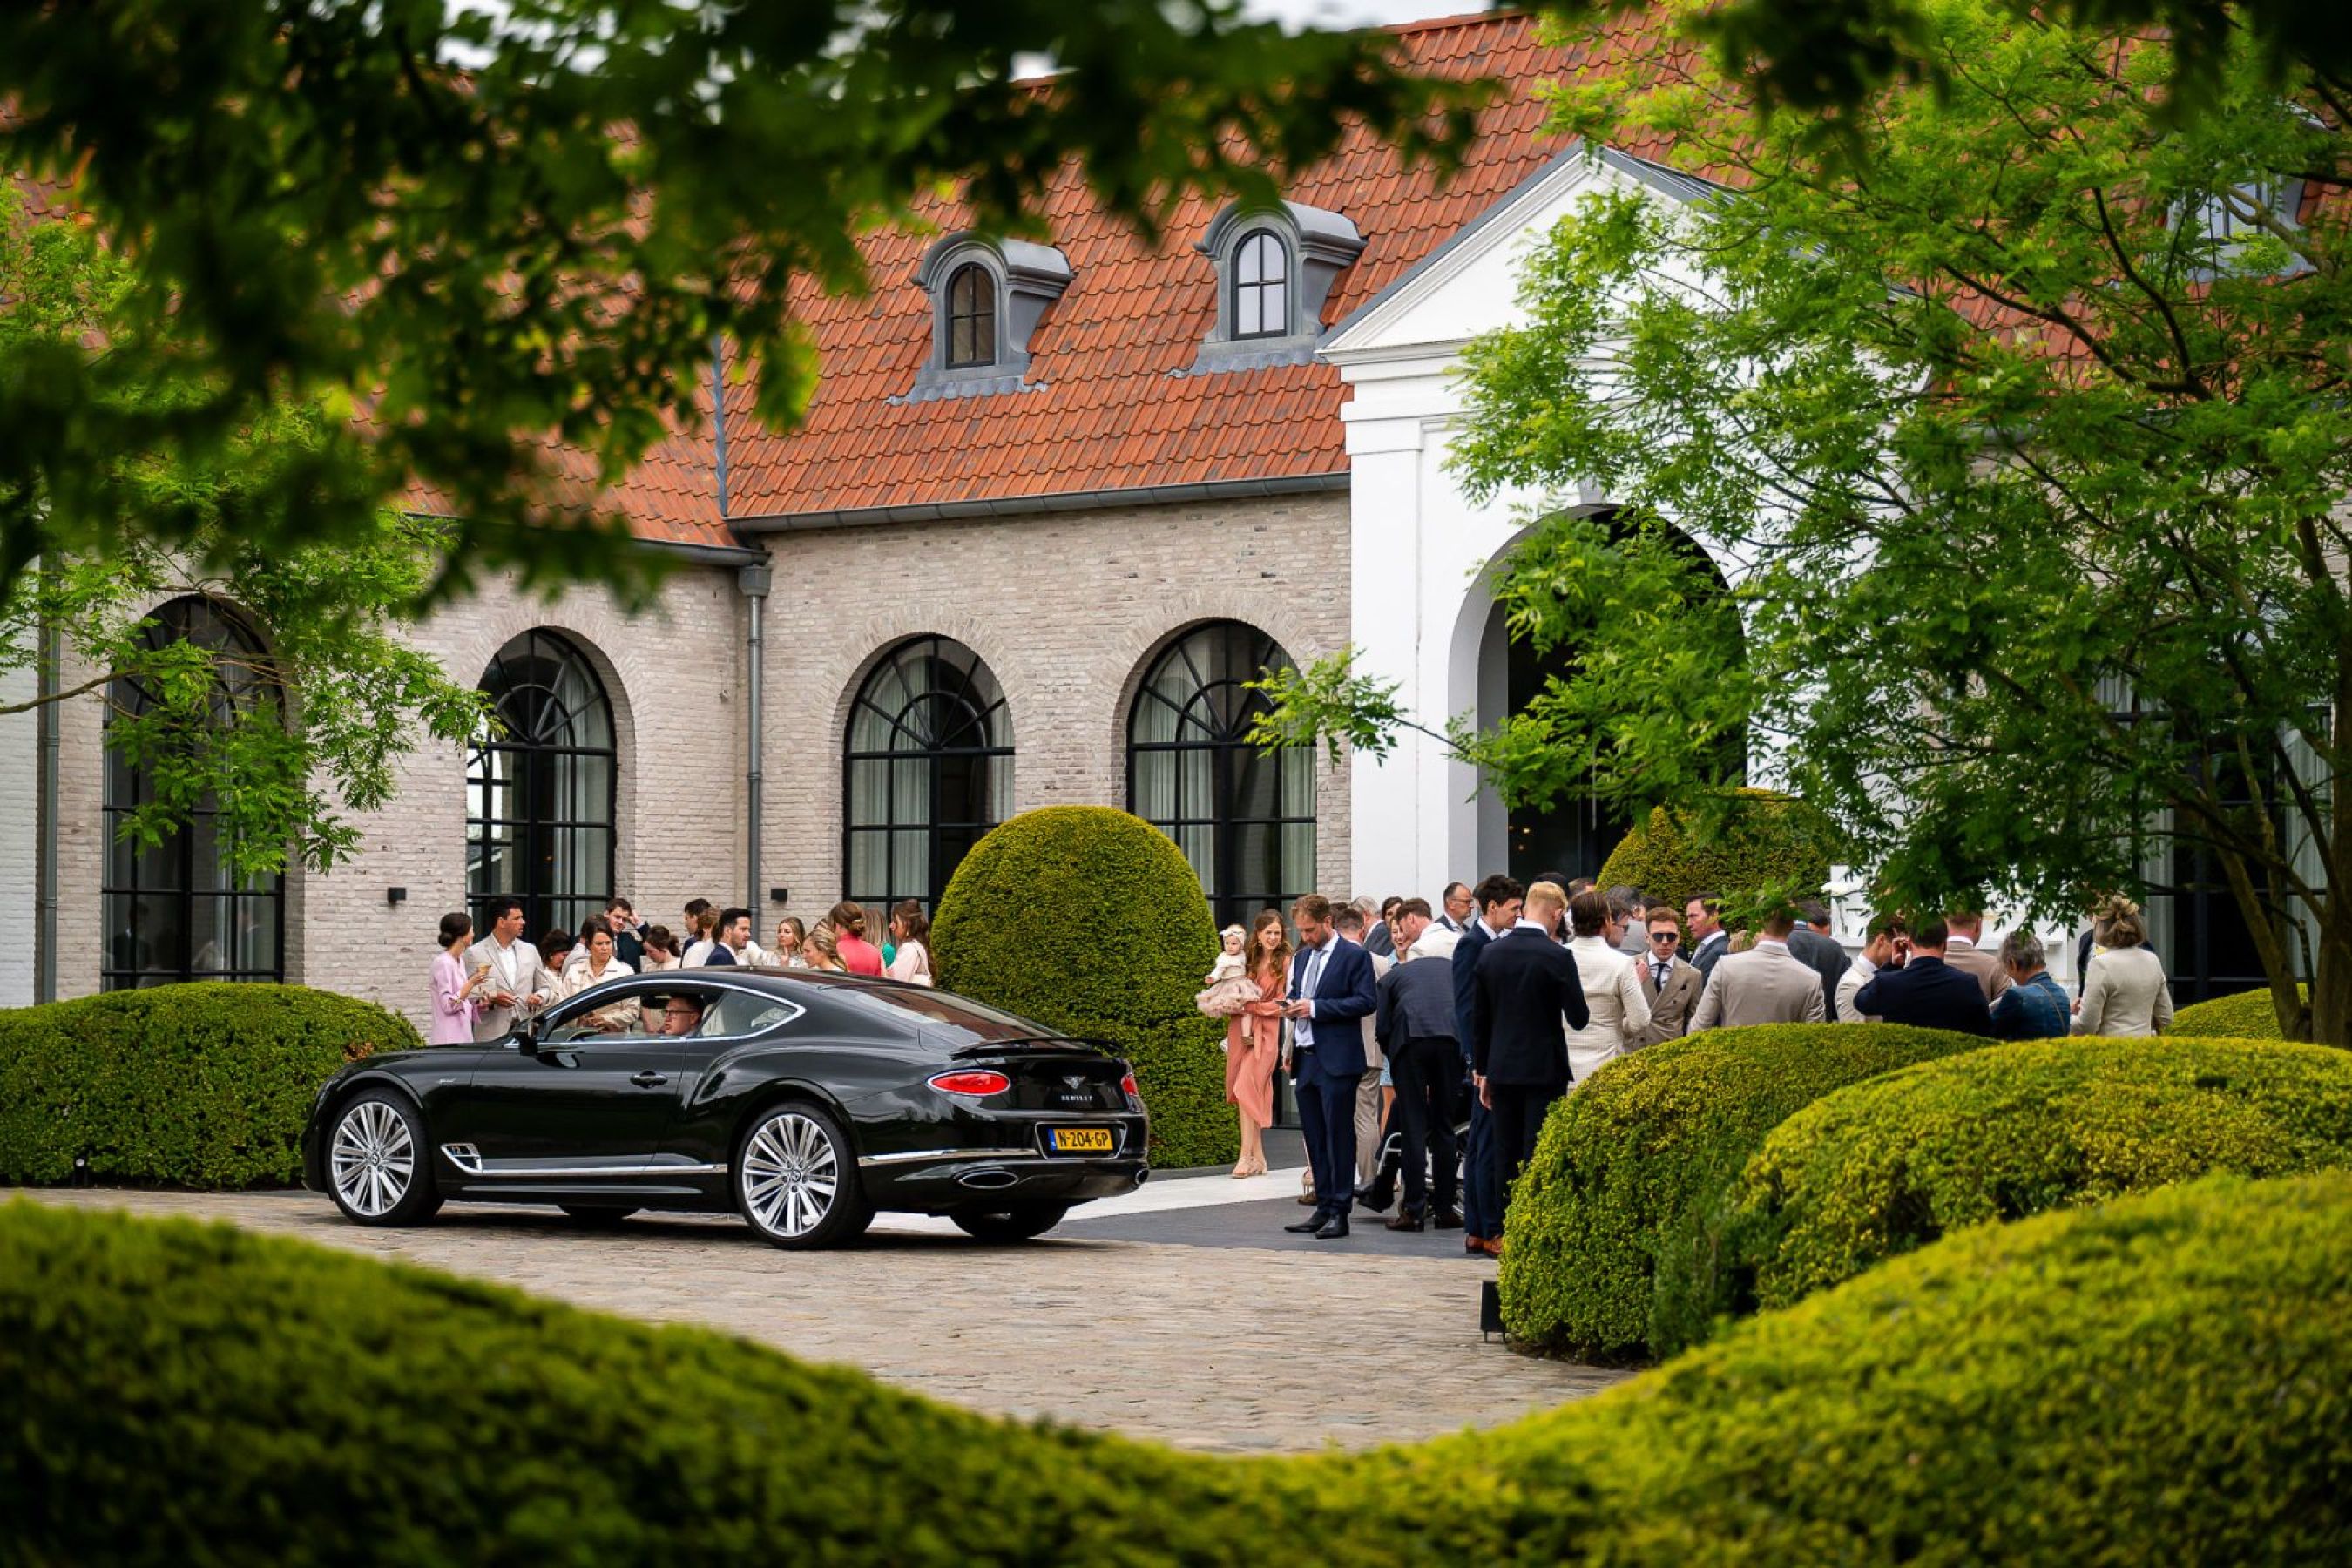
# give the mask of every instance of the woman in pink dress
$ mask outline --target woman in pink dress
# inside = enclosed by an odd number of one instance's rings
[[[483,1001],[475,994],[489,973],[487,964],[467,974],[464,956],[472,936],[472,920],[461,910],[445,915],[438,929],[442,951],[432,964],[432,1012],[426,1043],[434,1045],[473,1044],[473,1024],[483,1009]]]
[[[1243,1013],[1229,1021],[1226,1047],[1226,1098],[1238,1108],[1242,1154],[1232,1174],[1237,1179],[1266,1173],[1262,1135],[1273,1118],[1273,1074],[1279,1057],[1282,1027],[1281,999],[1286,987],[1291,952],[1282,916],[1269,910],[1254,921],[1247,947],[1248,977],[1258,984],[1261,1000],[1246,1004]]]

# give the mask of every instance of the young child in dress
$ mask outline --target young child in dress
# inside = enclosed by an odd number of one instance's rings
[[[1222,952],[1205,978],[1207,987],[1196,995],[1196,1006],[1206,1016],[1215,1017],[1235,1016],[1245,1003],[1258,1000],[1258,987],[1246,978],[1244,947],[1247,935],[1238,924],[1225,928],[1222,934]]]

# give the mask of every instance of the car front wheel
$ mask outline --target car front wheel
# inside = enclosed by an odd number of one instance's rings
[[[421,1115],[404,1098],[391,1090],[378,1089],[362,1093],[340,1111],[330,1135],[327,1163],[331,1194],[345,1216],[361,1225],[395,1226],[418,1224],[430,1217],[442,1205],[430,1166],[430,1148]]]
[[[761,1112],[747,1131],[738,1151],[733,1175],[738,1205],[751,1226],[772,1245],[793,1249],[827,1247],[853,1240],[865,1232],[875,1212],[863,1189],[849,1137],[832,1115],[816,1106],[793,1101]]]
[[[1029,1204],[994,1211],[957,1211],[949,1215],[955,1225],[979,1240],[994,1243],[1011,1243],[1030,1240],[1054,1228],[1067,1215],[1069,1205]]]

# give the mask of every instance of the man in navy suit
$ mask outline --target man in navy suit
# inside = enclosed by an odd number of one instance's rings
[[[1523,920],[1480,954],[1472,998],[1473,1070],[1481,1099],[1491,1113],[1493,1157],[1499,1189],[1507,1204],[1509,1186],[1534,1149],[1535,1140],[1553,1103],[1567,1092],[1571,1080],[1566,1034],[1590,1023],[1590,1009],[1573,955],[1550,934],[1564,908],[1564,891],[1557,883],[1538,882],[1528,889]]]
[[[1972,974],[1948,965],[1944,957],[1949,931],[1945,920],[1930,917],[1913,928],[1907,961],[1878,970],[1853,999],[1857,1013],[1890,1023],[1950,1030],[1992,1037],[1990,1010],[1982,987]]]
[[[1455,946],[1452,962],[1457,1040],[1469,1065],[1475,967],[1484,950],[1517,924],[1526,889],[1513,878],[1498,873],[1481,879],[1471,901],[1479,911]],[[1465,1169],[1463,1200],[1465,1252],[1497,1252],[1504,1209],[1493,1160],[1489,1110],[1474,1095],[1470,1107],[1468,1133],[1464,1153]]]
[[[1374,968],[1365,949],[1339,935],[1328,900],[1309,894],[1293,905],[1293,920],[1301,944],[1293,963],[1284,1016],[1293,1021],[1294,1084],[1318,1204],[1308,1219],[1284,1228],[1326,1240],[1348,1236],[1356,1178],[1355,1119],[1359,1087],[1366,1069],[1362,1020],[1377,1012]]]

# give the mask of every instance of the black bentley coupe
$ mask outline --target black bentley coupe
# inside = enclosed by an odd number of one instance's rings
[[[363,1226],[421,1223],[449,1199],[554,1205],[586,1225],[613,1224],[641,1209],[738,1212],[772,1244],[793,1248],[835,1246],[859,1237],[878,1209],[943,1215],[983,1240],[1023,1240],[1048,1231],[1076,1204],[1132,1190],[1146,1180],[1147,1115],[1129,1065],[1103,1049],[946,992],[840,974],[719,969],[667,972],[606,982],[555,1005],[496,1043],[407,1050],[367,1058],[339,1070],[318,1092],[303,1137],[305,1184]]]

